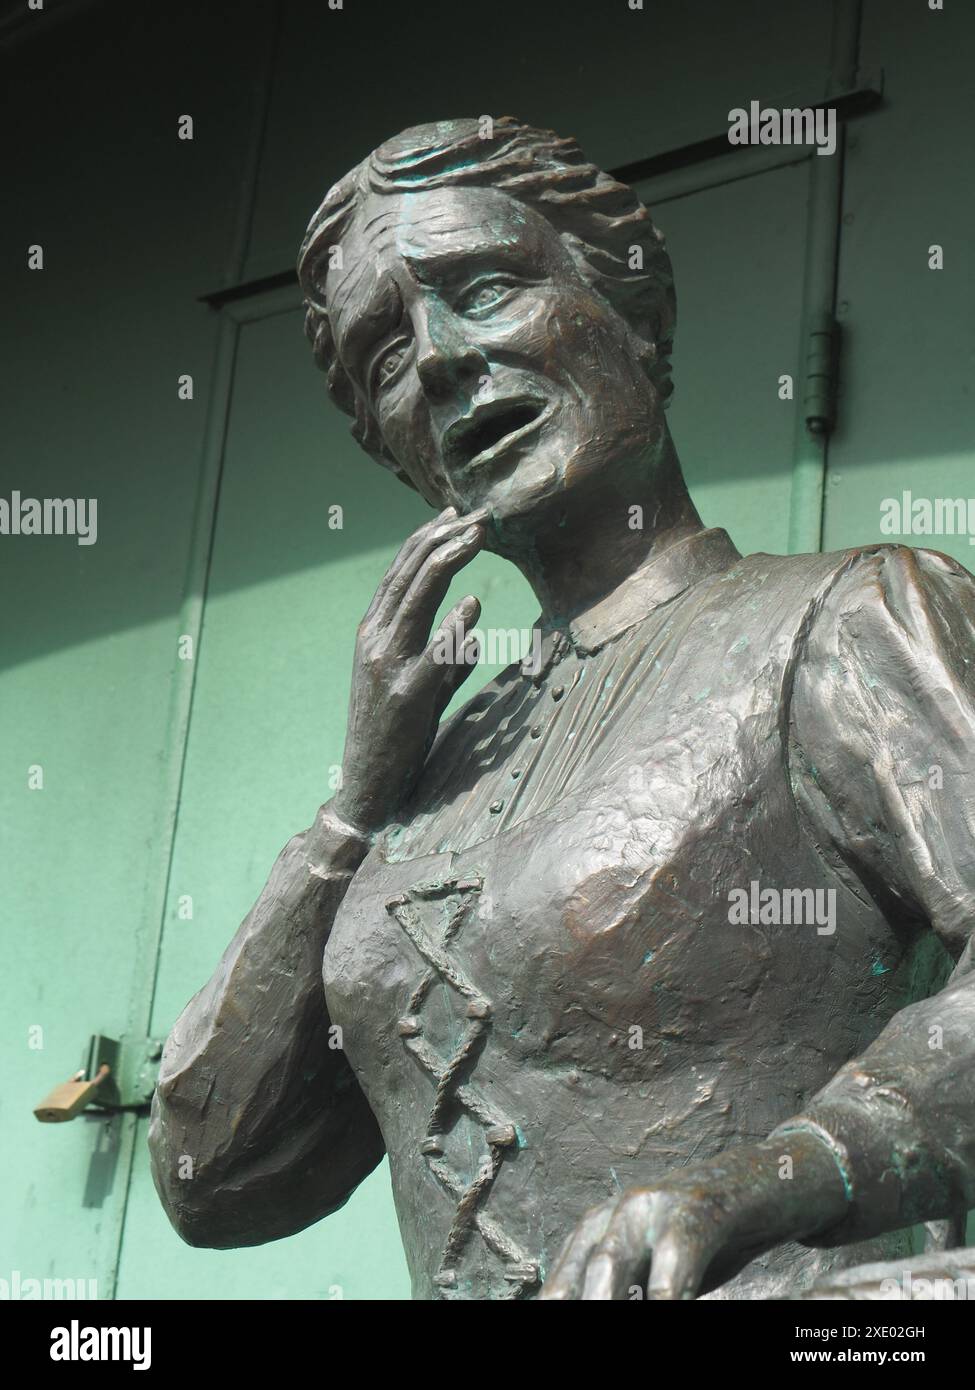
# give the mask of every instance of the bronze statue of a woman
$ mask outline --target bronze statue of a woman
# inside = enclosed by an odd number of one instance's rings
[[[341,790],[287,846],[214,975],[177,1021],[165,1052],[150,1133],[155,1180],[172,1222],[189,1243],[228,1248],[284,1237],[336,1210],[386,1153],[415,1297],[752,1298],[800,1292],[829,1270],[904,1253],[912,1222],[958,1223],[975,1194],[975,583],[951,558],[890,544],[806,556],[740,555],[723,529],[705,529],[687,493],[665,418],[676,304],[665,246],[635,194],[587,162],[575,143],[506,118],[450,121],[409,130],[380,147],[331,190],[311,221],[298,263],[315,357],[362,447],[416,489],[439,514],[404,543],[359,626]],[[477,599],[466,597],[432,630],[451,578],[483,547],[516,563],[539,597],[540,662],[511,666],[441,725],[446,704],[473,667]]]

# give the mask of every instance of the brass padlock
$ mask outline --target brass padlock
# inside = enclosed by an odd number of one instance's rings
[[[47,1097],[35,1108],[33,1113],[39,1121],[47,1123],[65,1122],[74,1118],[95,1096],[98,1089],[110,1073],[110,1067],[104,1063],[92,1079],[85,1079],[83,1068],[73,1078],[55,1087]]]

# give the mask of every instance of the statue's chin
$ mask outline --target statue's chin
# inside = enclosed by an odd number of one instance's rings
[[[560,449],[547,448],[523,460],[512,474],[494,489],[484,502],[495,516],[540,518],[547,510],[560,515],[567,509],[577,512],[591,505],[597,507],[609,492],[619,489],[629,477],[644,477],[653,460],[653,452],[644,434],[633,431],[629,437],[595,437],[580,444],[577,440]]]
[[[609,425],[581,438],[579,432],[564,431],[546,438],[530,451],[526,450],[507,468],[498,460],[494,478],[483,474],[463,499],[464,512],[486,507],[490,523],[487,548],[505,554],[507,539],[516,545],[523,535],[535,536],[550,527],[564,527],[571,516],[578,525],[605,506],[609,497],[633,497],[640,493],[660,454],[660,433],[651,438],[644,420],[627,421],[624,428],[616,418]]]
[[[564,469],[551,459],[523,460],[516,474],[502,481],[473,505],[487,507],[489,524],[488,548],[503,551],[501,547],[491,543],[493,530],[495,539],[502,539],[505,532],[513,537],[523,532],[535,533],[547,524],[556,525],[564,497]]]

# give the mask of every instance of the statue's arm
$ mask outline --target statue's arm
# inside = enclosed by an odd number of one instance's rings
[[[292,1234],[337,1209],[383,1157],[384,1145],[377,1123],[331,1028],[322,981],[323,952],[336,911],[374,835],[398,812],[416,784],[446,705],[474,668],[479,602],[470,596],[454,606],[431,637],[431,627],[452,578],[479,551],[484,539],[483,513],[459,516],[451,507],[410,535],[387,571],[358,629],[340,790],[309,830],[290,841],[276,862],[266,887],[209,981],[184,1010],[166,1044],[148,1137],[156,1186],[172,1222],[187,1242],[220,1248],[254,1244]],[[452,637],[452,659],[443,660],[444,636]]]
[[[819,1139],[830,1149],[847,1191],[848,1205],[841,1219],[805,1239],[807,1244],[827,1247],[867,1238],[918,1223],[958,1217],[975,1206],[975,974],[970,946],[946,989],[899,1012],[871,1046],[841,1070],[798,1115],[773,1133],[787,1145],[791,1137],[802,1133]]]
[[[152,1110],[149,1138],[153,1176],[164,1207],[179,1234],[191,1244],[223,1248],[255,1244],[292,1234],[337,1209],[384,1156],[380,1130],[331,1027],[321,976],[322,955],[335,913],[367,848],[367,842],[325,806],[310,829],[294,837],[277,858],[261,896],[240,927],[212,977],[182,1012],[166,1044]]]
[[[809,655],[796,682],[792,718],[798,756],[792,767],[797,800],[817,830],[823,849],[873,893],[894,926],[933,929],[957,965],[945,989],[900,1011],[865,1053],[848,1064],[785,1128],[816,1133],[831,1145],[851,1196],[845,1220],[808,1243],[834,1245],[975,1207],[975,761],[975,580],[955,562],[934,553],[898,547],[859,559],[811,631]]]

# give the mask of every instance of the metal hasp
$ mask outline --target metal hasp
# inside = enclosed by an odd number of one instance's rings
[[[64,1123],[93,1108],[87,1113],[146,1112],[155,1087],[163,1041],[158,1039],[118,1040],[97,1033],[91,1037],[85,1050],[79,1070],[67,1081],[56,1086],[33,1111],[35,1117],[42,1123]]]

